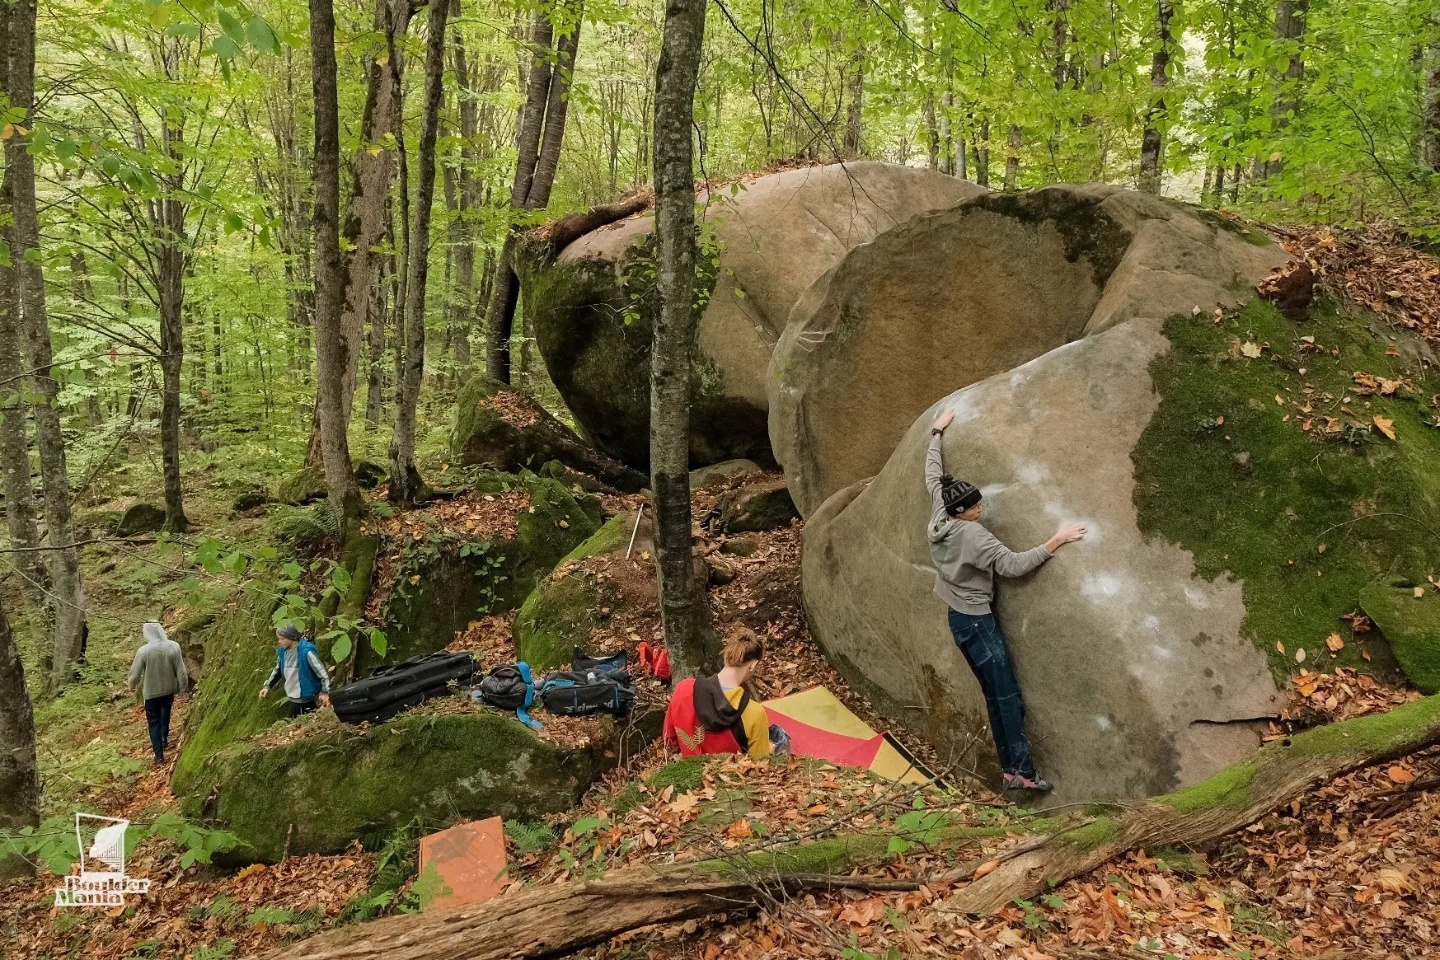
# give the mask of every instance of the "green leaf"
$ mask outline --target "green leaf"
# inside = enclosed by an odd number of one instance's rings
[[[221,62],[223,70],[228,78],[228,62],[241,54],[242,50],[241,46],[229,36],[221,34],[212,41],[212,49]]]
[[[262,17],[254,16],[246,23],[245,34],[250,44],[257,52],[265,54],[278,54],[281,48],[280,39],[272,27]]]
[[[224,221],[226,234],[231,234],[243,229],[244,224],[243,219],[237,214],[232,212],[226,214]]]
[[[385,633],[378,628],[371,627],[368,632],[369,641],[372,649],[379,657],[384,658],[388,650],[388,640]]]
[[[342,635],[333,644],[331,650],[331,659],[337,664],[343,662],[350,655],[352,648],[352,643],[351,638],[347,635]]]

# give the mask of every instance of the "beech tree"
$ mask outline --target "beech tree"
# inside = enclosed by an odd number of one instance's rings
[[[11,310],[20,313],[24,363],[34,397],[31,409],[41,470],[49,572],[55,612],[49,674],[50,689],[57,691],[73,680],[75,663],[80,659],[85,628],[85,601],[71,515],[71,492],[54,365],[39,233],[35,161],[29,149],[34,138],[36,19],[36,0],[15,0],[0,11],[5,23],[0,32],[8,39],[7,92],[12,112],[20,117],[5,144],[8,213],[11,223],[9,239],[15,292]]]
[[[2,601],[0,601],[0,831],[10,831],[23,827],[35,827],[39,821],[40,788],[37,770],[35,729],[32,708],[19,651]],[[28,872],[28,864],[15,858],[0,858],[0,878]]]
[[[705,27],[705,0],[667,0],[660,58],[655,80],[654,151],[656,195],[657,279],[660,307],[654,326],[651,361],[650,465],[656,518],[656,546],[662,626],[670,656],[680,677],[713,667],[704,629],[704,603],[698,592],[693,569],[689,472],[689,441],[693,354],[696,326],[693,292],[697,251],[692,133],[695,90]]]

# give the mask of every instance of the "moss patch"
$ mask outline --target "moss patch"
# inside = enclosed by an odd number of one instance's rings
[[[1429,592],[1419,599],[1415,595],[1416,584],[1410,583],[1394,585],[1386,583],[1372,583],[1362,591],[1359,598],[1361,607],[1387,639],[1401,668],[1420,691],[1428,695],[1440,692],[1440,598]]]
[[[1420,728],[1440,723],[1440,697],[1432,696],[1383,712],[1317,727],[1298,734],[1290,740],[1288,748],[1292,753],[1302,756],[1326,755],[1353,751],[1367,753],[1383,752],[1404,741]]]
[[[680,759],[666,765],[655,771],[646,781],[648,786],[657,791],[673,786],[677,792],[687,792],[697,789],[703,785],[706,760],[705,756],[694,756]]]
[[[1077,196],[1068,187],[1049,190],[1043,189],[1025,193],[994,193],[981,196],[970,202],[973,208],[1003,215],[1038,228],[1048,224],[1058,231],[1064,244],[1066,258],[1072,263],[1084,258],[1091,266],[1096,287],[1102,287],[1120,263],[1133,238],[1131,234],[1100,209],[1100,199]]]
[[[207,756],[236,739],[263,730],[288,714],[285,696],[274,694],[262,701],[257,694],[275,662],[275,643],[271,616],[277,600],[264,585],[257,584],[234,596],[205,638],[204,675],[191,698],[187,714],[183,747],[177,758],[171,785],[177,796],[194,790],[197,775]]]
[[[605,751],[616,752],[603,736],[592,749],[566,750],[540,738],[513,717],[489,710],[462,714],[403,713],[391,722],[365,731],[319,720],[312,734],[272,747],[250,739],[229,745],[208,758],[182,805],[186,815],[220,821],[251,845],[245,856],[273,863],[283,854],[288,834],[290,854],[339,852],[356,839],[376,849],[395,828],[418,817],[427,826],[498,815],[509,818],[527,818],[567,810],[608,763]]]
[[[1440,529],[1440,431],[1430,425],[1429,397],[1440,391],[1440,379],[1413,360],[1413,347],[1376,332],[1368,316],[1330,302],[1318,304],[1311,322],[1299,327],[1259,300],[1217,323],[1209,315],[1174,317],[1164,327],[1173,349],[1153,362],[1151,370],[1161,403],[1133,454],[1136,471],[1135,501],[1142,531],[1176,542],[1194,554],[1197,575],[1208,578],[1230,575],[1243,581],[1246,634],[1269,654],[1277,679],[1297,668],[1296,651],[1305,650],[1304,666],[1336,664],[1375,669],[1360,656],[1372,634],[1350,637],[1335,656],[1324,643],[1372,583],[1417,581],[1440,566],[1440,540],[1425,531]],[[1392,395],[1362,394],[1357,388],[1357,371],[1404,384]],[[1374,425],[1376,416],[1393,423],[1396,440],[1390,440]]]
[[[1225,768],[1206,780],[1192,786],[1157,799],[1182,813],[1223,808],[1235,808],[1243,806],[1248,800],[1249,790],[1259,766],[1258,761],[1244,761]]]
[[[629,514],[621,514],[608,520],[599,530],[564,557],[556,567],[557,573],[541,581],[531,592],[517,614],[514,624],[517,657],[538,670],[552,669],[569,663],[574,647],[585,644],[596,624],[595,613],[603,604],[601,590],[592,573],[575,565],[581,560],[614,552],[623,546],[628,535]]]
[[[1059,835],[1058,839],[1062,842],[1088,850],[1093,849],[1113,840],[1118,835],[1118,822],[1112,817],[1102,816],[1085,825]]]

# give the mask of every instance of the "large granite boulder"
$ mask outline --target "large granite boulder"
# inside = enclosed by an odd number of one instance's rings
[[[976,185],[931,171],[872,161],[792,170],[766,176],[709,199],[699,270],[704,309],[698,323],[691,449],[696,466],[738,457],[773,463],[767,432],[766,366],[793,306],[807,286],[851,250],[920,213],[950,206],[984,191]],[[656,308],[653,218],[644,214],[598,229],[569,244],[555,261],[544,255],[519,264],[528,316],[550,376],[584,431],[601,450],[641,470],[648,464],[649,376],[652,318]]]
[[[852,250],[801,296],[771,358],[768,392],[770,440],[801,514],[808,516],[834,491],[877,473],[914,417],[942,395],[1024,363],[1056,347],[1136,317],[1158,318],[1244,302],[1256,284],[1287,257],[1264,237],[1207,212],[1115,186],[1093,185],[1051,187],[1023,194],[986,194],[949,208],[914,217]]]
[[[996,612],[1006,633],[1028,707],[1027,727],[1041,772],[1057,782],[1056,801],[1151,795],[1199,780],[1247,754],[1260,743],[1257,719],[1274,716],[1281,706],[1266,655],[1241,632],[1246,613],[1241,584],[1223,575],[1198,577],[1189,551],[1143,532],[1136,516],[1133,452],[1158,404],[1149,365],[1169,348],[1158,320],[1131,320],[945,397],[914,421],[877,477],[845,488],[812,513],[804,533],[803,580],[810,627],[829,659],[886,714],[923,733],[945,757],[993,756],[980,690],[948,632],[944,603],[932,594],[934,578],[925,532],[931,502],[922,480],[930,423],[946,406],[957,411],[944,445],[946,466],[984,489],[987,527],[1017,550],[1043,541],[1065,519],[1086,523],[1089,535],[1025,579],[1002,583]]]

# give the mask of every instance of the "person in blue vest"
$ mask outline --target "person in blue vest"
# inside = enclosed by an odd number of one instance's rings
[[[330,706],[329,677],[314,644],[293,625],[287,624],[278,629],[276,633],[278,643],[276,665],[260,691],[259,696],[263,700],[274,687],[283,682],[285,692],[289,700],[289,714],[292,719],[316,710],[318,705]]]

